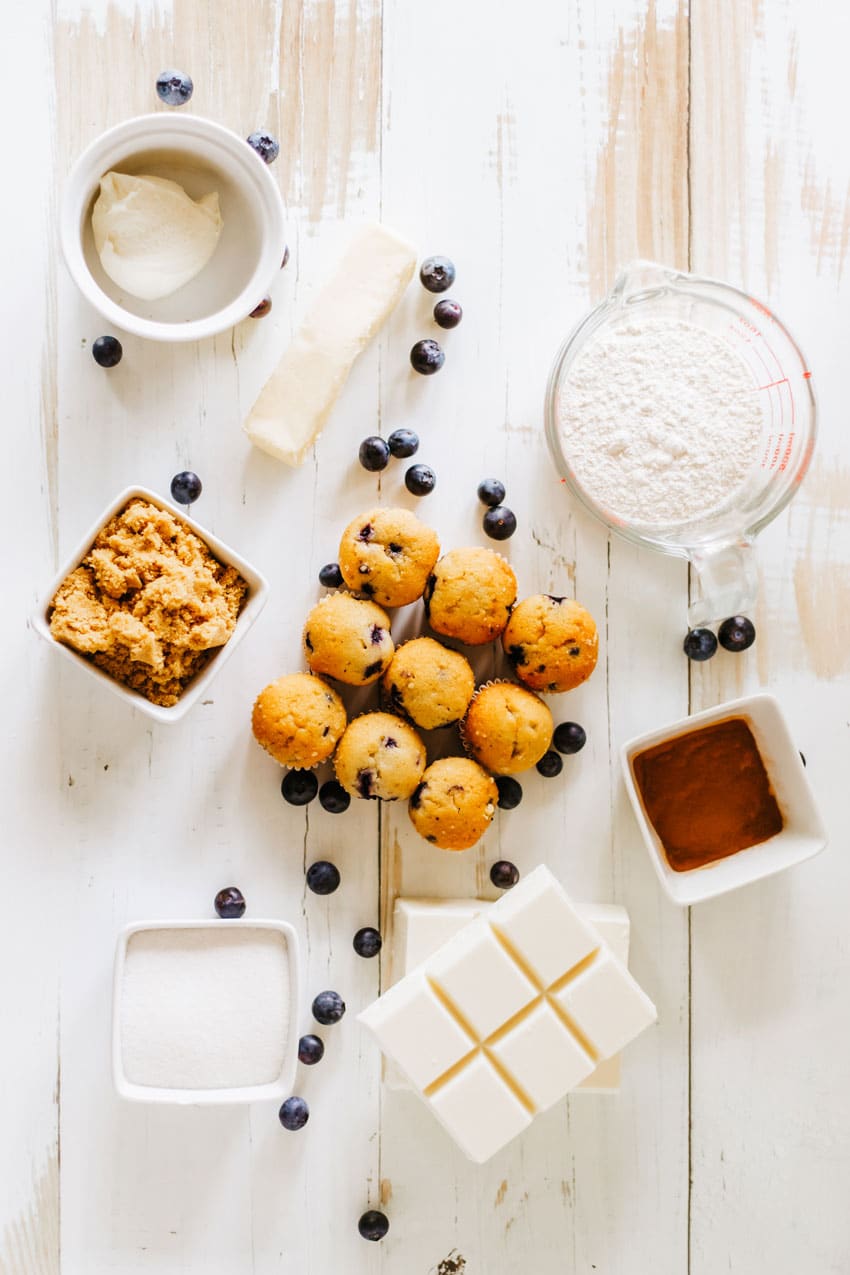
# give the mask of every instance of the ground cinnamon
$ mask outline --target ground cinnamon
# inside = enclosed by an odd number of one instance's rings
[[[783,819],[761,755],[749,725],[743,718],[731,718],[684,733],[637,754],[633,760],[633,772],[648,817],[657,832],[670,866],[677,872],[698,868],[770,839],[783,828]]]

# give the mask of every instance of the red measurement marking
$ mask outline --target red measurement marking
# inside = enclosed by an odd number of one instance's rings
[[[805,371],[803,374],[804,379],[808,379],[812,377],[812,375],[811,371]]]
[[[764,390],[783,384],[788,383],[788,378],[786,377],[758,387],[759,390]]]

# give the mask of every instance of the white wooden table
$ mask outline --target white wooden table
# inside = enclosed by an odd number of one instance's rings
[[[844,1275],[850,1267],[850,1067],[848,785],[850,634],[850,451],[846,440],[850,254],[850,8],[823,0],[581,0],[302,0],[31,0],[4,6],[0,62],[5,93],[2,370],[5,629],[2,924],[0,928],[0,1272],[4,1275],[260,1272],[673,1275]],[[344,521],[376,499],[410,505],[397,467],[378,480],[355,464],[361,436],[413,425],[439,486],[419,507],[447,544],[484,543],[474,488],[482,475],[505,476],[521,528],[508,547],[523,591],[575,592],[601,623],[598,672],[556,710],[587,725],[590,743],[558,782],[529,776],[521,809],[501,816],[478,850],[450,857],[418,841],[403,811],[359,802],[343,818],[281,802],[278,770],[251,742],[247,714],[258,687],[299,663],[299,625]],[[761,539],[756,648],[689,668],[680,650],[688,592],[687,569],[613,539],[569,503],[548,462],[541,431],[543,389],[552,354],[567,330],[636,254],[718,275],[767,299],[798,335],[814,371],[822,431],[814,467],[795,504]],[[660,1022],[627,1052],[620,1098],[573,1097],[482,1169],[469,1165],[411,1095],[381,1093],[378,1058],[353,1016],[378,990],[380,969],[352,952],[353,930],[388,918],[396,894],[491,894],[486,868],[497,857],[550,864],[578,897],[622,901],[633,915],[633,971],[659,1004]],[[169,348],[126,338],[124,363],[110,374],[95,366],[88,347],[105,326],[80,300],[56,256],[56,197],[72,159],[103,127],[156,106],[153,79],[165,65],[188,69],[197,86],[190,106],[243,132],[266,125],[283,139],[276,171],[288,205],[292,260],[275,285],[273,315],[199,347]],[[109,1072],[110,976],[115,933],[128,919],[208,914],[216,889],[239,883],[253,913],[292,918],[308,951],[306,993],[336,986],[350,1005],[321,1065],[298,1077],[313,1114],[302,1135],[284,1133],[272,1108],[173,1111],[119,1103]],[[196,516],[263,569],[274,585],[268,610],[203,702],[178,727],[153,726],[37,643],[26,618],[57,562],[114,492],[135,481],[162,491],[182,467],[197,469],[206,485]],[[830,850],[810,865],[687,914],[662,898],[620,789],[616,748],[628,735],[758,686],[778,693],[794,725],[833,836]],[[409,373],[407,348],[430,329],[430,298],[416,286],[353,374],[331,425],[303,469],[291,472],[249,448],[239,424],[350,223],[377,216],[457,263],[464,324],[446,337],[447,366],[432,380]],[[336,860],[345,885],[327,900],[304,893],[303,866],[319,856]],[[360,1211],[383,1202],[392,1222],[386,1241],[370,1246],[355,1231]]]

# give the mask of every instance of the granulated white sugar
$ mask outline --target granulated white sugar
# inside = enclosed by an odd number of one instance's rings
[[[559,412],[562,446],[580,484],[603,509],[630,523],[677,524],[701,517],[723,506],[740,489],[757,459],[763,414],[757,387],[749,369],[729,343],[709,330],[678,320],[649,317],[602,331],[579,353],[560,392]]]
[[[129,936],[120,997],[120,1033],[123,1068],[127,1080],[136,1085],[182,1089],[208,1089],[263,1085],[277,1079],[283,1064],[290,1024],[288,953],[284,936],[277,931],[237,925],[184,929],[141,930]]]

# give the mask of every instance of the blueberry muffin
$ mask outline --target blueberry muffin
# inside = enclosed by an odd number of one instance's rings
[[[594,670],[598,655],[598,636],[594,620],[582,606],[572,599],[540,594],[525,599],[515,607],[502,637],[503,646],[518,679],[529,688],[544,692],[563,692],[574,688],[586,680]]]
[[[499,637],[508,622],[517,594],[516,578],[510,565],[501,555],[487,548],[464,548],[450,551],[439,560],[426,586],[424,597],[426,612],[432,629],[439,634],[457,639],[467,645],[482,645]]]
[[[425,746],[415,730],[392,714],[372,711],[357,717],[348,725],[339,744],[334,760],[334,765],[339,782],[352,796],[390,801],[409,798],[422,778],[426,762]]]
[[[382,680],[382,691],[385,704],[393,711],[407,717],[423,729],[437,729],[459,721],[464,715],[474,693],[475,681],[472,668],[464,656],[427,637],[419,637],[405,643],[396,650],[391,663]]]
[[[475,762],[468,758],[450,757],[435,761],[425,771],[421,781],[409,800],[410,819],[419,834],[428,841],[442,849],[457,851],[468,849],[477,842],[492,822],[498,799],[498,789],[492,777]]]
[[[385,611],[372,602],[354,598],[346,593],[326,595],[309,613],[303,631],[303,641],[307,663],[313,672],[331,677],[348,685],[361,686],[375,682],[390,664],[394,651],[389,619]]]
[[[277,679],[262,690],[254,703],[252,715],[252,729],[257,742],[281,765],[298,769],[308,769],[330,758],[346,728],[346,711],[338,694],[318,677],[304,673],[295,673]]]
[[[538,696],[520,686],[506,682],[497,682],[481,687],[472,701],[462,727],[464,745],[473,758],[488,770],[499,775],[515,774],[533,767],[550,747],[554,726],[550,710]]]
[[[413,602],[422,596],[426,583],[439,555],[439,541],[435,532],[408,510],[375,508],[354,519],[343,532],[339,552],[339,564],[345,582],[350,589],[384,606],[399,607]]]

